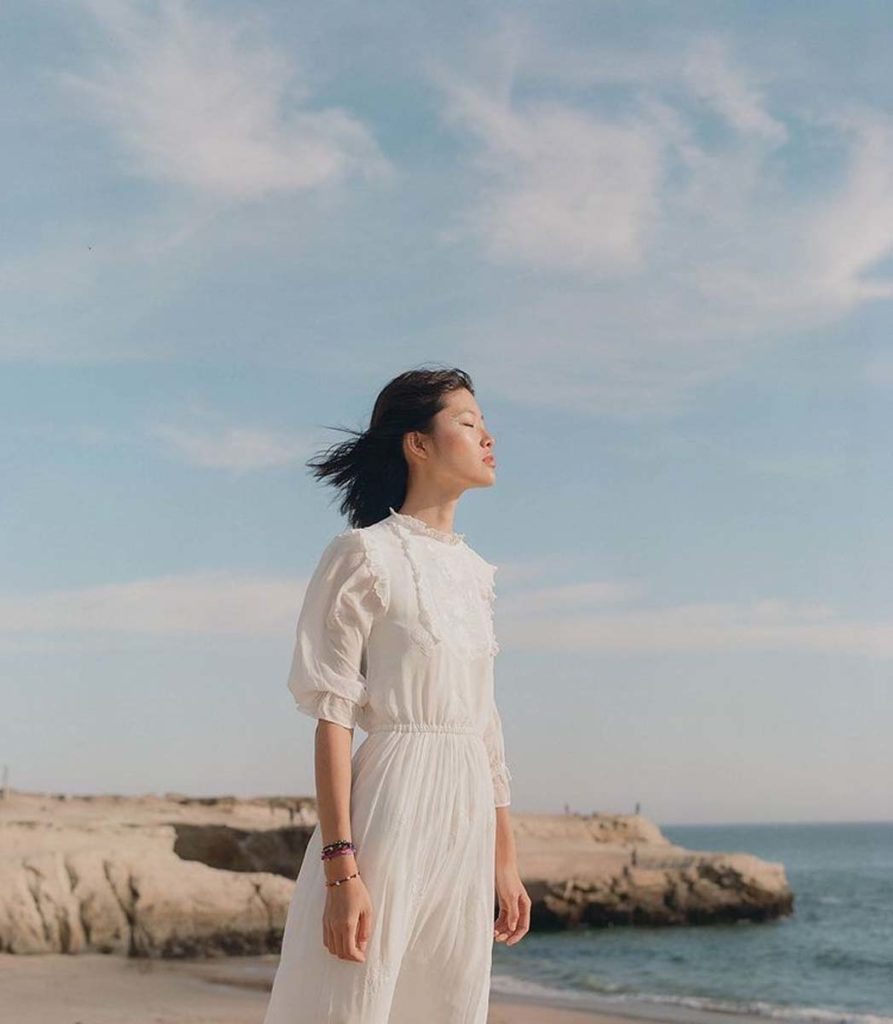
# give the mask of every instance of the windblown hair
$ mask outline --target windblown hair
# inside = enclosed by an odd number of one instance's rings
[[[432,418],[445,406],[444,395],[463,388],[475,394],[470,376],[458,368],[423,368],[402,372],[383,388],[376,399],[368,428],[364,432],[344,427],[332,427],[352,435],[351,439],[331,445],[306,463],[318,480],[326,480],[343,493],[339,507],[353,528],[367,526],[386,518],[390,506],[398,509],[405,499],[409,470],[403,451],[402,440],[405,433],[415,431],[430,433]]]

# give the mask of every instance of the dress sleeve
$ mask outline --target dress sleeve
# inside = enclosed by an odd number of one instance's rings
[[[509,806],[511,801],[510,782],[512,777],[506,761],[505,746],[501,719],[495,698],[491,702],[490,714],[483,736],[489,760],[493,785],[495,806]],[[493,654],[498,653],[499,647],[493,627],[493,608],[496,594],[495,589],[495,574],[497,566],[479,557],[479,565],[482,571],[481,581],[482,591],[489,611]]]
[[[510,781],[512,777],[506,761],[504,738],[501,719],[495,700],[491,706],[490,718],[484,734],[484,739],[489,759],[494,792],[495,807],[509,806],[511,800]]]
[[[335,536],[324,551],[307,586],[296,629],[296,638],[288,683],[298,709],[315,718],[331,721],[348,728],[354,728],[358,709],[368,702],[365,675],[366,645],[383,591],[367,552],[366,543],[358,531],[349,530]]]

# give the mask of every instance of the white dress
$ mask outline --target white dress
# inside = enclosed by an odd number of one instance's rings
[[[305,592],[288,686],[300,710],[312,716],[363,729],[368,734],[352,754],[351,827],[358,868],[370,895],[374,916],[364,963],[340,959],[324,946],[322,919],[326,896],[319,825],[314,828],[298,874],[285,927],[280,959],[263,1024],[486,1024],[495,913],[495,807],[511,803],[501,719],[495,703],[493,661],[499,647],[493,630],[494,567],[473,550],[460,533],[447,533],[391,508],[388,517],[368,527],[348,529],[334,537],[323,553]]]

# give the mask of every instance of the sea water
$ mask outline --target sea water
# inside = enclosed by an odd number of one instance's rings
[[[493,992],[569,1005],[586,1006],[619,1014],[691,1021],[715,1016],[716,1011],[799,1022],[874,1024],[893,1024],[893,823],[660,825],[668,840],[691,850],[751,853],[765,860],[783,862],[794,896],[794,915],[766,923],[659,927],[620,926],[544,934],[529,933],[514,948],[494,943]]]

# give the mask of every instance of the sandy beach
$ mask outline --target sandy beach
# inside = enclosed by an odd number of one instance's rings
[[[293,874],[315,820],[311,801],[301,798],[198,798],[173,794],[75,796],[12,791],[0,804],[0,948],[16,952],[0,954],[4,1024],[238,1024],[262,1021],[278,960],[275,938],[284,925],[293,890]],[[640,923],[731,913],[734,917],[782,908],[789,893],[783,867],[743,853],[704,853],[673,845],[651,821],[639,815],[596,814],[588,815],[516,815],[513,820],[521,871],[539,913],[568,926],[585,913],[589,921],[629,920],[631,907]],[[518,977],[496,979],[491,992],[490,1024],[640,1020],[693,1024],[715,1024],[720,1015],[674,1005],[608,1000],[586,992],[554,993],[524,982],[523,970]]]
[[[101,954],[21,956],[0,953],[0,988],[3,994],[4,1019],[21,1024],[47,1024],[50,1020],[59,1024],[260,1024],[268,998],[270,968],[276,958],[253,958],[244,964],[224,959],[183,961],[135,959]],[[630,1017],[613,1017],[508,1000],[493,996],[488,1024],[630,1024]]]

